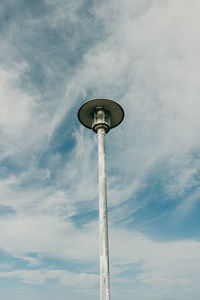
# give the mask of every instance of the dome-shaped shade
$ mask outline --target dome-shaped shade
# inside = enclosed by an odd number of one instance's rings
[[[117,103],[111,100],[107,99],[93,99],[83,104],[80,108],[78,112],[78,117],[80,122],[86,127],[90,129],[92,129],[93,121],[94,117],[94,113],[97,107],[101,107],[110,113],[110,129],[114,128],[115,127],[121,123],[124,117],[124,112],[121,106]]]

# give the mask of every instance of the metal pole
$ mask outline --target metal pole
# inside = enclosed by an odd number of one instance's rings
[[[105,133],[105,128],[99,128],[97,134],[98,132],[98,148],[99,170],[99,231],[100,253],[100,300],[110,300],[110,288],[109,265],[109,256],[108,235],[108,231],[107,208],[107,202],[106,181],[105,158],[105,139],[104,141]]]
[[[111,100],[107,99],[93,99],[83,104],[80,108],[78,112],[78,117],[80,122],[87,128],[91,129],[98,134],[98,147],[99,169],[99,231],[100,253],[100,300],[110,300],[110,289],[109,266],[109,258],[108,235],[107,205],[106,181],[105,158],[105,140],[104,142],[105,133],[109,133],[109,130],[119,125],[122,121],[124,117],[124,112],[121,106],[117,103]]]

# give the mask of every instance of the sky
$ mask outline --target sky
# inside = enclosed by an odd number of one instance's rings
[[[99,299],[98,189],[97,146],[97,135],[80,124],[77,118],[77,110],[86,101],[95,98],[107,98],[118,102],[126,113],[122,123],[106,135],[106,146],[111,286],[111,298],[117,300],[198,300],[200,291],[200,137],[200,83],[200,23],[199,18],[200,0],[93,0],[0,0],[0,297],[7,300],[53,300],[57,299],[90,300]]]

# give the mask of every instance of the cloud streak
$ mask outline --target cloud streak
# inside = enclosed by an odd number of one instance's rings
[[[0,248],[12,257],[20,260],[21,267],[0,273],[0,278],[18,278],[26,284],[32,283],[46,286],[52,279],[61,285],[81,288],[96,294],[98,266],[98,224],[97,147],[96,135],[80,127],[76,116],[79,106],[87,99],[103,97],[118,101],[125,109],[125,118],[122,124],[106,136],[107,152],[108,195],[113,293],[116,299],[122,299],[122,291],[126,290],[125,300],[135,297],[141,299],[170,299],[172,294],[178,299],[198,299],[199,289],[197,280],[199,273],[198,211],[200,207],[199,200],[199,150],[200,146],[199,137],[199,70],[198,65],[200,49],[199,36],[199,1],[193,0],[190,4],[187,0],[168,1],[106,1],[89,3],[85,1],[55,1],[48,0],[39,2],[19,1],[19,8],[14,4],[0,4],[1,12],[0,49],[2,53],[0,60],[0,187],[1,191],[0,206]],[[49,257],[72,265],[61,269],[56,261],[51,270],[48,264]],[[46,268],[42,265],[46,257]],[[79,268],[87,268],[82,273]],[[79,271],[72,271],[77,267]]]

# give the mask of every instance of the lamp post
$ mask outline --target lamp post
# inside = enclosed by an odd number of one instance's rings
[[[100,300],[110,300],[110,287],[109,264],[109,256],[108,233],[107,201],[106,178],[105,153],[105,133],[108,133],[110,129],[114,128],[121,123],[124,117],[124,112],[121,106],[117,103],[111,100],[105,99],[93,99],[83,104],[80,108],[78,112],[78,117],[80,122],[86,127],[93,130],[94,132],[98,134],[98,153],[99,175],[99,226],[100,260]]]

